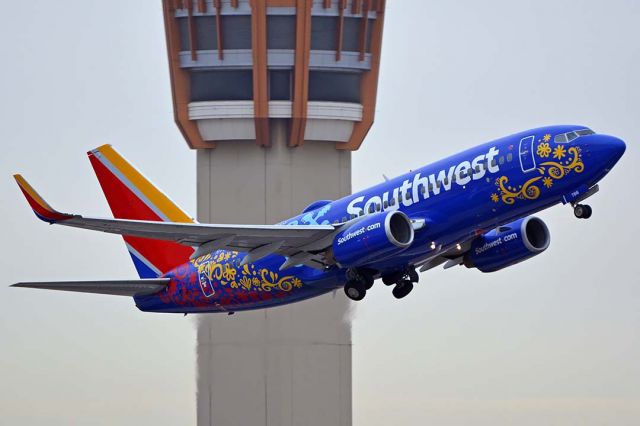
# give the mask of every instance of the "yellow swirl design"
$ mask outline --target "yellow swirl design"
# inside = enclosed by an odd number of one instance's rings
[[[532,184],[543,178],[540,176],[536,177],[529,180],[516,191],[508,190],[508,178],[505,176],[501,176],[497,181],[498,188],[501,193],[501,198],[504,203],[510,205],[514,204],[516,198],[523,199],[527,199],[531,200],[536,199],[540,196],[540,189],[536,186]]]
[[[502,176],[495,180],[498,188],[498,192],[503,203],[510,205],[514,204],[516,199],[531,200],[537,199],[541,194],[541,189],[535,184],[541,179],[548,177],[555,180],[561,179],[571,172],[580,173],[584,171],[584,165],[579,148],[571,146],[568,150],[568,154],[573,156],[565,164],[554,161],[548,161],[541,163],[537,170],[541,174],[528,180],[522,185],[518,185],[517,189],[508,185],[509,181],[506,176]],[[544,186],[551,188],[551,184]]]
[[[298,278],[294,276],[288,276],[280,277],[278,273],[264,268],[256,270],[253,264],[246,264],[240,267],[237,258],[239,252],[231,251],[220,251],[213,254],[208,254],[191,261],[192,265],[197,268],[200,276],[204,275],[209,280],[217,280],[220,284],[234,288],[238,288],[249,291],[270,292],[274,290],[278,290],[288,292],[296,288],[302,287],[302,281]]]

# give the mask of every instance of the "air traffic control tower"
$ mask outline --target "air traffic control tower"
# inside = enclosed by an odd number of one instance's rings
[[[351,191],[351,152],[358,149],[373,123],[377,91],[385,0],[163,0],[175,120],[190,149],[197,149],[197,174],[198,220],[210,223],[276,223],[295,215],[316,199],[337,199]],[[352,424],[351,383],[351,336],[348,300],[341,292],[291,305],[229,316],[215,314],[198,317],[197,368],[197,425],[347,426]]]

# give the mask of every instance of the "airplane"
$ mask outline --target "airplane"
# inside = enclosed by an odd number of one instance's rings
[[[122,235],[140,279],[119,281],[23,282],[12,286],[131,296],[141,311],[175,313],[233,312],[271,307],[301,301],[343,288],[348,299],[361,301],[377,279],[392,287],[392,296],[401,300],[411,292],[421,273],[442,264],[445,268],[461,265],[487,273],[499,271],[538,255],[550,246],[550,233],[546,224],[533,214],[557,204],[570,204],[576,217],[585,220],[593,214],[590,206],[581,203],[599,190],[598,183],[625,153],[626,145],[620,138],[597,133],[582,125],[556,125],[529,130],[486,143],[421,168],[337,200],[319,200],[309,205],[299,215],[274,225],[229,225],[197,223],[108,144],[87,153],[113,214],[114,220],[62,213],[52,208],[20,174],[14,177],[36,216],[47,223]]]

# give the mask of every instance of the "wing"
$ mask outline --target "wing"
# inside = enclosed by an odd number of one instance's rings
[[[80,215],[61,213],[52,208],[21,175],[14,175],[16,180],[31,207],[38,218],[49,223],[116,234],[160,240],[173,241],[183,245],[197,247],[193,257],[197,257],[218,249],[229,249],[248,253],[242,263],[253,262],[272,253],[277,253],[289,258],[280,268],[283,269],[301,264],[322,269],[329,263],[321,252],[330,246],[338,229],[331,225],[223,225],[108,219],[84,217]]]
[[[100,294],[127,296],[136,296],[149,295],[157,292],[165,288],[171,280],[168,278],[161,278],[157,279],[132,280],[112,281],[70,281],[48,282],[24,282],[13,284],[11,287],[31,288],[78,292]]]

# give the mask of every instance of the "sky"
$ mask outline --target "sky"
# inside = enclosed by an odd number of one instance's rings
[[[464,267],[426,272],[410,296],[398,302],[387,287],[377,284],[353,311],[353,412],[355,425],[571,425],[635,425],[640,415],[640,284],[634,265],[640,228],[636,216],[640,129],[637,125],[640,94],[640,3],[630,0],[448,1],[388,0],[375,125],[360,150],[353,154],[353,187],[355,191],[380,182],[383,174],[394,176],[488,140],[544,124],[575,123],[621,137],[628,144],[625,155],[589,202],[595,211],[591,220],[577,220],[569,207],[557,206],[540,214],[551,230],[552,244],[544,254],[505,270],[487,275]],[[0,251],[0,424],[166,425],[195,423],[195,319],[188,317],[137,312],[131,299],[7,288],[9,284],[23,280],[124,279],[137,276],[120,237],[47,225],[35,219],[10,176],[19,170],[59,209],[106,217],[110,213],[84,152],[105,143],[113,144],[187,211],[195,212],[195,153],[188,150],[173,121],[161,6],[158,0],[91,2],[77,0],[13,2],[0,0],[10,14],[0,27],[0,96],[0,230],[3,242]]]

